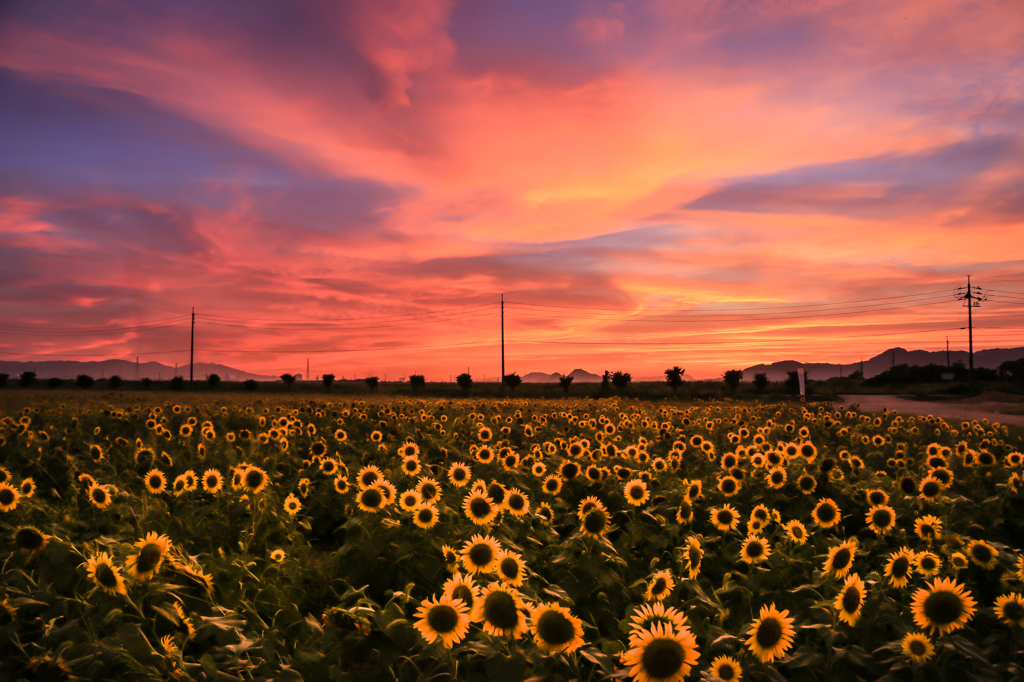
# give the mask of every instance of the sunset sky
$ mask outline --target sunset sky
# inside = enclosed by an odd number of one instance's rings
[[[975,349],[1024,346],[1024,9],[1020,2],[643,1],[639,2],[373,0],[364,2],[7,2],[0,6],[0,359],[140,359],[188,363],[189,311],[196,309],[196,359],[263,373],[310,372],[395,378],[417,371],[436,381],[469,369],[476,379],[499,374],[500,297],[505,294],[506,371],[620,370],[651,377],[676,364],[699,378],[775,360],[854,362],[896,345],[912,350],[967,349],[966,311],[953,295],[969,275],[989,296],[975,312]]]

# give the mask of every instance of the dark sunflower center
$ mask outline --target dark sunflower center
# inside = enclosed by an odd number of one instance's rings
[[[940,488],[937,482],[933,481],[927,481],[922,487],[922,494],[928,497],[934,497],[938,495],[940,491]]]
[[[106,491],[102,488],[97,488],[93,490],[92,496],[94,501],[101,504],[105,502],[107,498]]]
[[[567,479],[571,479],[575,477],[579,472],[579,468],[577,464],[570,462],[566,462],[562,467],[561,474]]]
[[[417,513],[417,517],[420,522],[425,523],[429,523],[433,518],[433,511],[428,508],[422,508]]]
[[[458,468],[453,471],[452,477],[457,481],[465,480],[468,474],[466,470],[462,468]]]
[[[886,501],[884,496],[878,492],[874,492],[869,495],[869,502],[873,505],[878,505],[885,504]]]
[[[749,544],[747,548],[747,555],[752,558],[756,558],[762,556],[764,553],[764,547],[760,542],[754,541]]]
[[[679,514],[684,517],[689,517],[692,513],[692,506],[690,503],[683,501],[679,506]]]
[[[649,678],[660,679],[671,678],[681,669],[685,661],[685,652],[681,644],[674,639],[664,638],[658,638],[653,640],[645,647],[641,656],[641,665]]]
[[[736,678],[736,672],[732,665],[728,663],[722,663],[717,670],[717,677],[722,680],[727,682]]]
[[[182,491],[184,488],[186,484],[184,480],[180,479],[175,481],[174,486],[175,490],[178,491]]]
[[[652,589],[652,594],[657,595],[663,593],[666,589],[667,585],[664,578],[658,578],[654,583]]]
[[[842,548],[837,551],[833,558],[832,567],[834,571],[839,571],[849,565],[851,558],[850,550],[846,548]]]
[[[791,532],[794,538],[802,538],[804,535],[804,531],[802,527],[798,526],[794,526],[791,530]]]
[[[94,574],[97,582],[104,587],[109,588],[115,588],[117,584],[117,577],[109,565],[105,563],[99,563]]]
[[[213,476],[208,476],[205,481],[205,487],[212,488],[216,487],[217,483],[217,477]]]
[[[468,556],[470,561],[474,566],[481,567],[489,565],[493,560],[494,556],[492,547],[484,543],[479,543],[472,546],[469,551]]]
[[[258,488],[263,484],[264,478],[262,472],[258,471],[250,471],[245,474],[245,479],[247,487],[254,489]]]
[[[161,547],[154,543],[148,543],[142,547],[139,553],[136,565],[136,570],[140,573],[147,573],[155,569],[161,560],[163,555]]]
[[[958,594],[948,591],[937,591],[931,593],[925,600],[923,604],[923,612],[930,622],[940,626],[949,624],[958,620],[964,612],[964,604],[962,599]]]
[[[981,544],[975,544],[971,550],[972,556],[981,563],[988,563],[992,558],[992,551],[987,545]]]
[[[518,511],[524,508],[525,504],[524,498],[521,495],[515,494],[510,496],[508,500],[508,504],[509,508],[513,510]]]
[[[928,537],[932,537],[935,535],[935,531],[932,526],[924,523],[921,527],[921,535]]]
[[[496,591],[489,594],[484,601],[483,609],[485,618],[493,627],[503,630],[514,629],[518,622],[518,614],[514,598],[508,593],[501,591]]]
[[[424,484],[421,488],[421,494],[424,498],[429,500],[434,498],[437,492],[437,488],[432,484]]]
[[[451,606],[442,604],[432,607],[427,615],[427,623],[431,629],[440,634],[447,634],[454,631],[458,625],[458,612]]]
[[[776,471],[771,473],[771,479],[773,483],[781,483],[783,479],[783,475],[781,471]],[[728,668],[730,671],[730,675],[732,669]]]
[[[724,525],[731,525],[733,520],[733,516],[731,512],[727,510],[722,510],[717,513],[716,517],[719,524]]]
[[[691,545],[688,550],[688,559],[691,567],[696,565],[700,562],[702,557],[702,553],[700,549]]]
[[[482,497],[477,497],[470,501],[469,509],[473,517],[478,518],[483,518],[491,513],[491,505],[489,501]]]
[[[833,521],[835,518],[835,508],[831,505],[827,504],[820,507],[817,512],[818,520],[823,523],[827,523]]]
[[[806,490],[813,490],[816,486],[816,482],[814,478],[810,477],[802,477],[799,482],[801,489]]]
[[[364,505],[373,508],[378,507],[383,501],[383,497],[379,490],[375,488],[369,488],[364,490],[361,496]]]
[[[915,481],[911,478],[903,478],[900,483],[901,491],[908,495],[913,495],[917,493],[917,485]]]
[[[24,550],[35,550],[41,547],[44,541],[44,537],[41,532],[33,528],[23,528],[17,532],[15,538],[17,546]]]
[[[500,562],[499,569],[501,574],[506,578],[513,579],[519,574],[519,564],[512,558],[505,558]]]
[[[893,561],[891,575],[896,578],[902,578],[906,576],[909,570],[910,566],[909,560],[906,557],[902,556]]]
[[[854,586],[849,586],[843,594],[842,603],[842,607],[845,612],[850,613],[855,613],[860,606],[861,602],[861,594],[859,589]]]
[[[1017,622],[1024,618],[1024,604],[1017,601],[1010,601],[1003,605],[1003,614],[1006,619]]]
[[[474,597],[471,589],[464,584],[460,584],[452,590],[452,599],[461,599],[467,607],[472,607],[474,603]]]
[[[909,648],[913,656],[922,656],[926,653],[927,649],[926,643],[918,639],[910,640]]]
[[[872,519],[875,526],[882,528],[888,527],[891,523],[892,517],[888,510],[881,509],[883,510],[878,510],[873,514]]]
[[[362,475],[361,481],[364,486],[369,486],[375,483],[377,479],[376,473],[372,472],[367,472]]]
[[[930,571],[936,569],[936,564],[935,559],[929,555],[924,557],[920,561],[920,566],[923,570]]]
[[[595,510],[590,512],[585,516],[583,525],[587,532],[595,534],[601,532],[606,527],[607,523],[605,515],[600,510]]]
[[[756,638],[757,643],[764,649],[770,649],[776,646],[782,638],[783,632],[782,623],[774,617],[770,617],[763,620],[757,629]]]
[[[722,485],[722,489],[723,493],[728,494],[734,493],[736,490],[736,481],[728,478],[723,480]]]
[[[404,467],[407,472],[413,473],[418,470],[418,463],[411,460],[404,463]]]
[[[156,489],[160,488],[162,480],[157,476],[152,476],[149,480],[148,484],[150,488]]]
[[[575,636],[575,631],[572,622],[562,613],[550,610],[544,612],[538,619],[536,624],[537,632],[541,639],[549,644],[559,646],[572,641]]]

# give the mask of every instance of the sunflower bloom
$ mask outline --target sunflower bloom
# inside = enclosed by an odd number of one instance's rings
[[[832,574],[836,577],[842,578],[848,574],[852,566],[857,548],[857,543],[853,540],[848,540],[830,549],[823,568],[824,572]]]
[[[928,660],[934,653],[934,647],[929,637],[922,633],[908,633],[902,641],[902,651],[915,663],[922,663]]]
[[[712,676],[724,682],[738,682],[742,677],[742,668],[739,662],[734,658],[727,656],[720,656],[712,662],[709,672]]]
[[[747,645],[751,652],[760,659],[762,663],[769,663],[783,656],[792,645],[795,632],[793,625],[794,619],[788,617],[789,610],[778,611],[773,603],[769,606],[763,606],[760,611],[759,618],[755,619],[750,627]]]
[[[134,545],[140,550],[137,554],[127,557],[126,566],[129,574],[136,578],[144,580],[150,578],[158,572],[172,544],[167,536],[159,535],[155,532],[151,532]]]
[[[663,570],[654,573],[648,586],[646,597],[646,601],[662,601],[671,593],[675,586],[674,578],[669,570]]]
[[[460,599],[443,596],[437,600],[425,599],[415,613],[416,620],[414,626],[428,643],[432,643],[440,639],[444,647],[449,649],[463,640],[468,632],[470,623],[469,610],[464,602]]]
[[[1009,625],[1015,625],[1019,627],[1024,627],[1024,597],[1017,593],[1012,593],[998,597],[993,608],[998,618]]]
[[[570,653],[581,647],[584,643],[581,619],[572,616],[569,610],[555,603],[546,603],[535,606],[530,612],[531,630],[537,647],[549,654],[558,653]]]
[[[838,612],[838,617],[843,621],[852,626],[856,625],[860,617],[865,593],[865,584],[855,572],[847,577],[843,587],[836,599],[834,605]]]
[[[476,606],[476,611],[471,620],[481,623],[483,630],[489,634],[496,636],[518,638],[526,631],[526,622],[524,612],[525,607],[518,591],[501,583],[493,583],[485,588]]]
[[[484,573],[492,573],[496,570],[501,552],[501,547],[495,539],[489,536],[475,535],[464,545],[461,554],[462,564],[466,571],[473,574]]]
[[[622,654],[621,661],[625,666],[630,667],[629,676],[638,682],[678,682],[687,676],[692,668],[699,661],[699,653],[696,639],[687,626],[676,629],[666,624],[654,624],[640,635],[631,649]]]
[[[666,607],[663,602],[658,601],[651,603],[645,604],[638,608],[631,618],[629,640],[631,646],[636,646],[643,633],[655,624],[664,624],[677,630],[687,625],[687,617],[675,607]]]
[[[127,593],[120,569],[114,566],[113,561],[109,554],[105,552],[90,557],[85,564],[89,576],[99,588],[110,594],[117,594],[126,595]]]
[[[969,590],[964,590],[964,586],[951,579],[939,579],[934,580],[927,588],[920,588],[914,593],[912,605],[913,618],[916,624],[923,629],[929,629],[940,634],[946,634],[962,627],[972,618],[975,612],[976,601],[972,598]]]

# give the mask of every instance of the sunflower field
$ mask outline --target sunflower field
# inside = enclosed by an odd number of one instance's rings
[[[22,393],[0,401],[0,679],[21,680],[638,680],[1013,680],[1024,676],[1024,456],[1020,434],[997,424],[835,410],[827,405],[608,400],[443,400],[384,398],[341,402],[303,398],[179,397],[178,404],[139,394],[92,397]]]

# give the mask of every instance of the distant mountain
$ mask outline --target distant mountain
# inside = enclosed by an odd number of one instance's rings
[[[522,377],[523,383],[557,383],[562,375],[559,373],[548,374],[540,372],[530,372]],[[585,371],[581,369],[575,369],[567,376],[572,376],[575,383],[598,383],[602,381],[602,376]]]
[[[743,370],[745,381],[752,381],[756,373],[765,372],[771,381],[784,381],[790,372],[802,367],[809,379],[816,380],[824,380],[835,377],[848,376],[852,373],[863,368],[865,378],[875,376],[896,365],[904,364],[921,366],[931,364],[947,365],[947,351],[928,351],[918,350],[910,351],[897,347],[888,350],[870,359],[850,364],[806,363],[790,360],[752,366]],[[974,352],[974,366],[992,369],[997,369],[1004,362],[1024,358],[1024,348],[990,349]],[[948,364],[952,365],[961,362],[966,366],[969,361],[969,353],[965,351],[950,351],[948,355]]]
[[[119,359],[83,362],[77,361],[0,361],[0,372],[15,378],[26,371],[34,371],[39,379],[57,378],[66,380],[74,379],[79,375],[85,374],[97,379],[117,375],[127,381],[145,378],[167,380],[176,375],[187,377],[189,369],[187,364],[176,368],[156,362],[137,363]],[[220,364],[210,363],[196,363],[192,369],[195,380],[204,380],[209,374],[217,374],[224,381],[244,381],[250,379],[258,381],[277,381],[278,377],[250,373]]]

